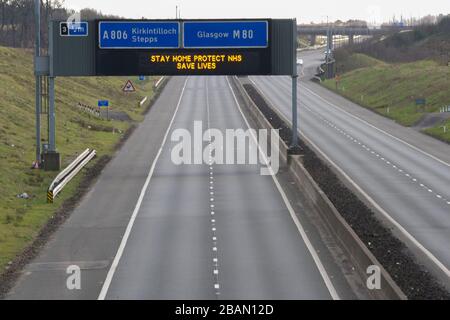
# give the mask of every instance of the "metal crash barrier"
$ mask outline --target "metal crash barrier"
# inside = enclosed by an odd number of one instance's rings
[[[53,181],[50,186],[47,193],[47,203],[53,203],[55,198],[72,179],[96,156],[96,150],[86,149],[83,153],[78,156],[73,162],[57,175],[57,176]]]

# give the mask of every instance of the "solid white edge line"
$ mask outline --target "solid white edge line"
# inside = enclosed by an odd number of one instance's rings
[[[301,136],[319,152],[341,175],[350,182],[353,187],[357,190],[392,224],[410,241],[436,265],[441,271],[445,273],[447,277],[450,277],[450,270],[416,239],[399,223],[393,218],[372,198],[342,169],[329,157],[299,129]],[[258,85],[250,79],[254,85],[258,88],[260,93],[264,96],[264,98],[274,106],[273,102],[263,93],[259,85]],[[292,122],[280,112],[277,112],[277,114],[283,117],[288,124]]]
[[[312,94],[339,111],[341,111],[353,118],[384,134],[391,138],[396,140],[417,151],[446,166],[450,168],[450,164],[442,160],[435,156],[430,154],[423,150],[385,131],[373,125],[367,121],[356,116],[347,111],[340,107],[330,102],[303,85],[299,85],[299,86]]]
[[[266,165],[270,171],[273,180],[297,228],[315,263],[328,290],[333,300],[341,300],[323,265],[318,255],[309,239],[294,210],[289,200],[281,186],[277,178],[272,169],[269,165],[269,162],[266,156],[262,150],[253,132],[250,130],[252,138],[258,147],[259,152],[262,156]],[[241,108],[237,98],[235,94],[227,77],[226,79],[229,87],[234,99],[236,105],[248,128],[251,129],[250,125]]]
[[[180,96],[176,109],[167,129],[160,147],[158,152],[153,162],[146,180],[144,185],[141,190],[140,195],[126,229],[119,247],[101,290],[99,295],[98,300],[105,300],[106,297],[117,267],[119,263],[125,248],[132,229],[136,218],[141,206],[143,200],[156,166],[157,161],[158,161],[171,129],[172,125],[180,107],[181,103],[188,80],[186,77]]]

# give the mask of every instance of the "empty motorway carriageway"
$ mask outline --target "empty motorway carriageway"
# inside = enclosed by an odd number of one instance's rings
[[[299,54],[304,59],[304,65],[300,67],[299,72],[302,76],[298,86],[299,94],[299,113],[298,118],[301,135],[350,187],[363,195],[366,204],[378,211],[380,219],[384,221],[391,227],[398,238],[405,242],[424,264],[433,265],[440,275],[442,280],[447,283],[450,278],[450,219],[450,196],[448,188],[450,184],[450,145],[405,127],[361,107],[335,94],[310,80],[323,60],[323,52],[315,50]],[[291,120],[290,102],[291,82],[287,77],[251,77],[251,81],[268,102],[288,124]]]
[[[367,282],[368,277],[355,268],[354,259],[318,213],[308,196],[300,192],[291,171],[283,163],[276,175],[261,175],[267,163],[221,164],[216,150],[212,152],[213,132],[226,134],[227,130],[247,130],[259,126],[245,107],[245,100],[234,84],[232,77],[191,77],[171,77],[143,121],[103,171],[88,193],[83,197],[68,219],[55,233],[34,259],[24,267],[5,299],[130,300],[309,300],[374,299]],[[435,195],[444,189],[446,175],[427,181],[427,176],[440,171],[445,164],[438,160],[440,155],[432,155],[381,129],[355,116],[348,113],[330,93],[307,81],[320,61],[318,52],[307,52],[300,55],[304,61],[299,89],[300,116],[299,121],[303,138],[311,142],[332,164],[340,169],[433,257],[448,267],[448,229],[443,221],[438,227],[432,219],[442,219],[448,211],[448,204]],[[289,122],[289,82],[283,77],[249,77],[249,79],[276,111]],[[193,138],[187,145],[202,152],[199,160],[194,151],[187,156],[195,164],[181,163],[174,159],[174,154],[179,154],[180,137]],[[239,144],[232,144],[230,150],[225,142],[220,148],[226,160],[226,153],[239,154]],[[72,277],[71,268],[79,269],[78,287],[73,289]],[[427,184],[432,191],[421,189],[420,183]],[[253,137],[250,133],[246,138],[249,146]]]
[[[145,119],[103,172],[88,194],[83,199],[67,221],[55,234],[36,259],[24,269],[17,283],[6,298],[13,299],[228,299],[356,299],[369,297],[357,274],[347,265],[338,246],[311,211],[303,197],[295,187],[286,171],[274,176],[260,174],[261,165],[219,165],[212,162],[195,165],[175,165],[171,159],[171,154],[176,144],[171,137],[181,128],[194,134],[194,122],[202,122],[205,130],[248,129],[252,124],[242,111],[240,104],[226,77],[177,77],[171,79]],[[67,269],[71,264],[81,268],[81,290],[67,290]]]
[[[46,203],[38,203],[41,216],[37,226],[13,225],[10,235],[28,239],[5,260],[6,270],[0,274],[0,298],[6,300],[157,300],[169,319],[190,319],[248,315],[271,319],[287,319],[283,311],[300,313],[295,301],[450,299],[450,145],[400,125],[338,95],[316,82],[323,66],[334,62],[332,45],[333,33],[328,29],[328,49],[298,51],[299,33],[297,19],[180,19],[164,20],[103,19],[49,22],[48,47],[42,50],[40,29],[41,1],[35,0],[36,48],[34,60],[35,92],[35,159],[32,169],[40,178],[29,178],[30,184],[52,177]],[[55,79],[81,77],[72,90],[81,91],[85,83],[100,85],[86,94],[86,101],[99,94],[98,109],[80,101],[68,116],[64,107],[69,80],[60,82],[55,92]],[[104,145],[86,137],[56,139],[58,130],[76,129],[98,131]],[[68,158],[74,147],[90,142],[98,147],[87,146],[61,171],[61,158],[56,144],[65,140],[63,156]],[[23,192],[13,200],[32,203],[34,197]],[[30,227],[25,237],[15,233],[20,226]],[[47,129],[48,143],[43,144],[41,128]],[[65,126],[56,126],[59,113]],[[104,83],[99,77],[114,77]],[[125,134],[116,128],[130,128]],[[102,157],[89,165],[98,154]],[[125,80],[121,89],[115,85]]]

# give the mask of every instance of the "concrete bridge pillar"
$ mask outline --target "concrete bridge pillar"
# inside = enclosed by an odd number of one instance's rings
[[[315,46],[316,44],[317,36],[315,35],[310,35],[310,44],[311,46]]]
[[[327,33],[327,47],[329,50],[333,50],[333,33],[330,29]]]
[[[354,43],[354,36],[355,35],[351,34],[349,36],[349,45],[353,45]]]

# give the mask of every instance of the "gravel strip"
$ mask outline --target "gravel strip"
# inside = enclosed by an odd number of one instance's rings
[[[450,295],[425,268],[418,264],[406,246],[392,234],[390,230],[382,225],[380,221],[376,219],[374,212],[369,208],[350,190],[346,187],[326,164],[301,140],[300,143],[304,156],[303,160],[304,166],[347,222],[387,271],[409,299],[416,300],[450,300]],[[274,128],[280,129],[280,136],[286,144],[290,146],[291,134],[291,129],[270,107],[264,99],[251,84],[244,84],[244,88],[252,99]]]

